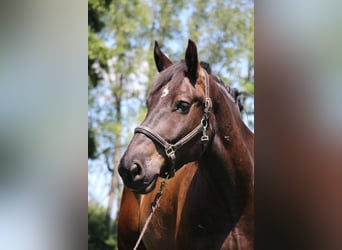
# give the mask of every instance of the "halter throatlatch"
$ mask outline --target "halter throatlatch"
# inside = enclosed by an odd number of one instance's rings
[[[201,140],[205,147],[209,141],[209,137],[207,131],[209,123],[209,116],[212,105],[211,100],[209,96],[209,78],[206,71],[204,70],[205,76],[205,96],[206,96],[205,100],[204,113],[199,125],[186,135],[174,144],[171,144],[168,142],[157,133],[150,128],[143,125],[139,126],[135,129],[134,133],[141,133],[145,135],[153,141],[158,143],[164,148],[166,156],[171,162],[169,169],[162,177],[166,178],[170,178],[174,176],[176,170],[175,165],[176,161],[176,157],[175,152],[179,149],[200,133],[202,133]]]

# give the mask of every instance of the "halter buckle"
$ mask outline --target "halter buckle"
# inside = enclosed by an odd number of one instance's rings
[[[169,146],[169,147],[165,149],[165,152],[168,158],[169,157],[171,159],[173,159],[175,156],[175,151],[173,147],[174,146]]]

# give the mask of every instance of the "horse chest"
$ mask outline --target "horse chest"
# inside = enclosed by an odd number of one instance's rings
[[[179,243],[179,249],[237,249],[235,248],[220,248],[225,244],[223,244],[227,237],[231,234],[232,226],[231,220],[228,211],[221,206],[208,196],[202,190],[201,199],[196,199],[197,203],[193,201],[189,200],[189,204],[185,204],[177,238],[177,242]]]
[[[186,194],[182,200],[179,196],[175,201],[173,194],[166,192],[160,205],[148,228],[144,237],[144,243],[147,249],[151,250],[156,249],[172,249],[189,250],[194,249],[198,250],[203,249],[239,249],[237,244],[238,240],[233,236],[231,219],[229,213],[207,188],[199,190],[196,184],[193,188],[189,183],[187,196]],[[143,222],[148,215],[148,206],[143,209]],[[176,204],[177,205],[171,206],[168,203]],[[178,188],[182,189],[182,185]]]

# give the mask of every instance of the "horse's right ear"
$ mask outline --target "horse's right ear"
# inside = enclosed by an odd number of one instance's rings
[[[188,46],[186,50],[185,56],[185,60],[187,67],[186,75],[189,79],[192,84],[195,84],[197,79],[199,66],[197,48],[195,42],[189,39],[188,42]]]
[[[160,72],[162,71],[173,64],[171,60],[161,51],[157,41],[155,41],[154,52],[154,56],[155,62],[158,72]]]

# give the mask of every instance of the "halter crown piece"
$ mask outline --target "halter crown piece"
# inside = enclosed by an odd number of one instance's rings
[[[155,142],[159,143],[164,149],[166,155],[171,162],[169,169],[162,177],[165,178],[172,178],[174,175],[176,170],[175,165],[176,161],[176,157],[175,152],[178,150],[196,136],[197,134],[202,133],[201,140],[205,147],[209,141],[209,137],[207,133],[207,129],[209,124],[209,115],[211,110],[212,104],[211,100],[209,96],[209,78],[207,72],[203,70],[205,74],[205,97],[206,95],[205,102],[204,113],[199,125],[186,135],[174,144],[171,144],[168,142],[152,129],[148,127],[143,125],[139,126],[135,129],[134,133],[141,133],[145,135],[150,139]]]

